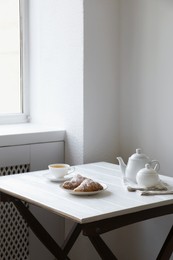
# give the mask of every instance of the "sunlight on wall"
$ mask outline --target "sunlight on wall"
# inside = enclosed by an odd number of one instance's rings
[[[36,123],[53,125],[60,129],[66,129],[67,133],[66,138],[66,160],[71,164],[83,162],[83,1],[81,0],[36,0],[30,0],[30,7],[30,77],[31,99],[31,122]]]

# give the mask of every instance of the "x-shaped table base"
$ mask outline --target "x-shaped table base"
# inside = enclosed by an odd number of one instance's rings
[[[73,246],[82,230],[83,235],[87,236],[98,253],[103,260],[116,260],[116,257],[102,239],[100,235],[104,233],[124,226],[142,221],[153,218],[173,213],[173,205],[160,206],[160,207],[144,210],[138,212],[126,214],[127,215],[118,216],[106,219],[84,224],[75,224],[74,226],[66,238],[61,248],[44,228],[29,210],[20,200],[11,196],[1,192],[0,197],[1,201],[12,201],[17,209],[28,225],[38,238],[55,257],[59,260],[70,260],[68,254]],[[156,260],[169,260],[173,251],[173,225],[158,256]]]

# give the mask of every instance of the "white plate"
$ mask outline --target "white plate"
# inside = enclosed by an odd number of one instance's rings
[[[63,190],[71,194],[76,195],[83,196],[94,195],[101,192],[105,191],[107,189],[107,185],[103,183],[99,183],[103,186],[103,189],[101,190],[89,192],[76,192],[76,191],[63,188],[62,183],[60,186]]]

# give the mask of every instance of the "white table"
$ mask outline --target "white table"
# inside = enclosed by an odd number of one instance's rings
[[[103,162],[97,163],[75,166],[75,172],[79,172],[83,175],[104,183],[108,186],[107,190],[92,196],[78,196],[72,195],[62,189],[59,183],[50,181],[48,170],[0,177],[0,188],[1,200],[6,201],[12,201],[33,231],[46,247],[59,259],[69,259],[67,255],[72,247],[81,231],[88,237],[99,254],[102,259],[117,259],[110,250],[101,238],[100,234],[104,233],[123,226],[152,218],[173,213],[173,195],[141,196],[135,192],[129,192],[122,186],[122,177],[118,165]],[[53,212],[60,216],[71,219],[76,223],[63,245],[61,249],[37,220],[25,206],[21,201],[25,201]],[[157,259],[169,259],[173,250],[173,228],[172,228],[165,243],[162,248]],[[160,175],[161,179],[173,186],[173,178]]]

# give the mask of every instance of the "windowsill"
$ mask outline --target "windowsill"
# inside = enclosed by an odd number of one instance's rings
[[[51,142],[64,141],[65,135],[65,130],[58,129],[55,127],[36,124],[28,123],[24,123],[26,124],[5,125],[1,125],[0,128],[0,147],[29,144],[36,143]]]

